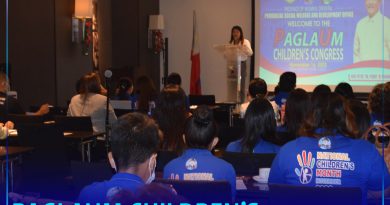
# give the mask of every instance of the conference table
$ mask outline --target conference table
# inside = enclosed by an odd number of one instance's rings
[[[14,162],[20,159],[20,156],[33,150],[35,148],[30,147],[10,146],[6,147],[4,146],[0,146],[0,153],[1,173],[1,182],[3,183],[5,180],[5,173],[7,170],[7,163],[9,164],[9,168],[10,186],[10,190],[13,191],[14,183]]]
[[[66,131],[65,133],[64,131],[64,136],[66,139],[78,141],[81,147],[81,157],[83,162],[85,162],[85,152],[87,155],[87,161],[91,163],[91,143],[98,139],[98,137],[105,137],[105,132],[82,131]],[[16,139],[18,136],[17,130],[13,129],[9,131],[9,137],[12,139]]]

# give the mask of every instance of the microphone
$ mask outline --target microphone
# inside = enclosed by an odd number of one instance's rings
[[[104,74],[105,78],[111,78],[112,76],[112,71],[107,69],[108,70],[105,70]]]

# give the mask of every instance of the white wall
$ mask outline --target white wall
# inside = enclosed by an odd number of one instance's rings
[[[169,72],[176,72],[181,75],[183,81],[182,85],[187,94],[189,90],[191,68],[190,53],[192,44],[193,10],[196,10],[200,47],[201,69],[201,74],[202,94],[215,94],[217,102],[226,100],[227,96],[226,64],[223,57],[213,49],[213,45],[227,43],[230,39],[230,31],[233,25],[239,25],[243,28],[244,36],[251,41],[251,0],[160,0],[160,14],[164,15],[165,25],[164,35],[169,38]],[[248,68],[250,63],[248,59]]]

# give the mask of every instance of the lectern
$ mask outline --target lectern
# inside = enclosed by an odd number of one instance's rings
[[[215,45],[214,47],[217,51],[223,55],[226,60],[227,64],[227,87],[228,101],[233,102],[242,103],[245,99],[245,79],[246,75],[242,71],[243,67],[242,66],[242,62],[247,60],[248,55],[247,54],[246,47],[241,45],[224,44],[222,45]]]

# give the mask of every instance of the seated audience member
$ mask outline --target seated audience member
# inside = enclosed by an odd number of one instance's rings
[[[170,74],[169,73],[169,77],[168,75],[166,82],[166,85],[173,85],[177,86],[181,88],[182,79],[181,78],[180,74],[174,72]],[[187,110],[190,110],[190,105],[189,98],[186,94],[186,102]],[[183,92],[185,93],[184,89]]]
[[[365,132],[369,129],[370,125],[370,115],[367,106],[360,101],[356,100],[350,100],[349,99],[348,104],[351,110],[355,117],[355,122],[357,126],[358,133],[358,137],[361,138],[364,136]]]
[[[272,106],[268,100],[264,98],[255,98],[249,105],[244,117],[245,125],[245,133],[243,138],[239,140],[232,142],[227,146],[226,151],[232,152],[255,153],[277,153],[279,150],[279,146],[273,144],[269,141],[274,141],[276,136],[276,122]]]
[[[244,118],[245,113],[251,101],[257,97],[267,97],[268,92],[267,89],[267,85],[265,81],[263,79],[259,78],[254,78],[256,79],[251,80],[250,84],[249,84],[247,96],[247,101],[244,103],[240,105],[240,114],[241,118]],[[277,106],[275,102],[273,101],[272,100],[271,104],[273,107],[275,112],[277,112]]]
[[[349,84],[345,82],[341,82],[343,83],[339,83],[336,87],[334,91],[334,92],[339,94],[349,100],[351,100],[355,98],[355,97],[352,86]]]
[[[218,142],[217,131],[217,126],[214,120],[213,114],[211,110],[205,106],[199,106],[194,112],[187,122],[185,129],[184,138],[187,148],[182,156],[169,162],[165,167],[163,176],[167,179],[188,180],[206,180],[210,181],[219,180],[227,180],[231,186],[233,196],[235,196],[236,184],[236,176],[235,171],[232,165],[214,156],[211,151]]]
[[[296,85],[296,74],[293,72],[285,72],[280,76],[279,81],[277,87],[275,87],[275,95],[274,100],[279,107],[280,109],[284,103],[285,103],[290,92],[295,89]]]
[[[106,102],[106,96],[100,95],[101,89],[100,79],[96,73],[91,73],[84,76],[81,81],[80,86],[80,93],[72,97],[67,113],[68,116],[90,116],[92,123],[94,132],[105,132]],[[116,116],[113,109],[111,105],[109,105],[109,120],[111,124],[116,120]]]
[[[167,78],[166,81],[166,85],[172,84],[170,85],[176,85],[180,87],[181,87],[182,80],[180,74],[173,72],[174,73],[170,73]]]
[[[7,93],[9,90],[9,83],[6,74],[0,72],[0,121],[2,122],[6,122],[5,125],[8,126],[14,123],[8,122],[8,115],[11,114],[18,114],[39,115],[43,115],[48,113],[49,111],[49,105],[47,104],[43,104],[37,112],[31,113],[30,112],[26,113],[22,107],[17,99],[11,96],[7,95]]]
[[[318,96],[326,94],[326,95],[331,93],[332,92],[329,86],[323,84],[319,84],[321,85],[318,85],[314,88],[312,93],[311,96],[312,99],[317,97]]]
[[[309,95],[305,90],[298,88],[291,92],[286,102],[285,107],[285,112],[282,116],[283,125],[277,129],[278,137],[281,142],[283,144],[299,136],[299,130],[304,120],[310,106],[310,99]]]
[[[81,192],[79,196],[78,202],[91,204],[107,202],[121,190],[127,190],[133,192],[141,188],[146,184],[150,183],[154,180],[155,174],[156,161],[158,146],[160,142],[159,130],[154,121],[144,114],[136,113],[129,113],[119,118],[117,122],[113,126],[111,137],[111,153],[108,155],[111,166],[118,172],[108,181],[94,183],[84,188]]]
[[[382,186],[382,174],[385,188],[390,185],[390,176],[387,169],[383,169],[384,161],[372,143],[365,140],[357,139],[356,127],[353,115],[346,103],[345,99],[336,93],[331,94],[324,94],[324,100],[312,108],[305,121],[301,130],[301,137],[284,145],[280,150],[273,162],[269,177],[269,183],[278,184],[287,184],[307,186],[331,186],[354,187],[361,187],[364,198],[367,194],[367,190],[381,190]]]
[[[136,106],[138,111],[146,113],[150,112],[154,107],[154,105],[158,95],[158,93],[153,82],[149,77],[145,76],[140,76],[135,82],[135,94],[137,97],[137,106]]]
[[[382,125],[388,122],[390,122],[390,82],[386,82],[388,83],[380,84],[376,85],[373,89],[368,98],[368,107],[370,112],[371,118],[371,125]]]
[[[115,91],[115,100],[126,100],[131,101],[132,107],[133,108],[135,108],[135,105],[137,100],[137,96],[133,93],[134,89],[133,83],[131,79],[126,77],[123,77],[119,79],[118,85]]]
[[[122,205],[128,205],[138,203],[146,204],[145,203],[151,204],[160,203],[170,203],[173,205],[177,205],[181,203],[189,203],[186,199],[178,195],[174,188],[163,184],[156,183],[152,183],[144,186],[136,191],[136,193],[125,190],[121,191],[114,196],[110,201],[112,203],[119,203]]]
[[[156,102],[156,107],[153,113],[153,117],[156,121],[164,135],[164,137],[161,148],[163,150],[174,151],[180,153],[184,148],[183,135],[185,122],[189,115],[186,104],[186,97],[184,92],[181,88],[174,85],[167,85],[160,93]]]

